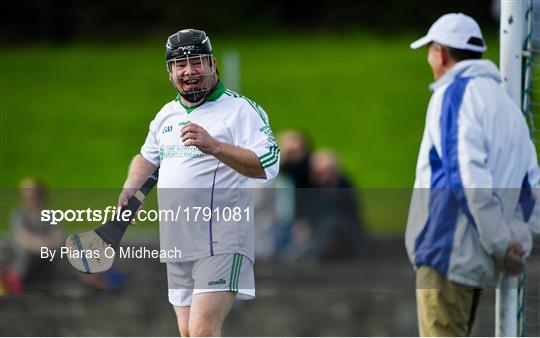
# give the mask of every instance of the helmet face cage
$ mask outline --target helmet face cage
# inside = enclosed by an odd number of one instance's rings
[[[201,54],[197,55],[189,55],[175,58],[167,61],[167,68],[171,82],[179,94],[186,100],[192,103],[197,103],[203,100],[209,93],[216,77],[215,67],[213,63],[212,54]]]

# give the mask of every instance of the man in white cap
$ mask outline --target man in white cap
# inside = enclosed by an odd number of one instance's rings
[[[540,178],[534,145],[530,140],[528,128],[519,108],[501,87],[499,71],[491,61],[481,59],[486,47],[479,25],[472,18],[461,13],[444,15],[433,24],[425,36],[410,45],[414,49],[428,45],[428,61],[436,81],[429,87],[433,92],[428,108],[425,127],[416,169],[416,176],[406,232],[406,246],[409,257],[416,270],[417,286],[417,306],[420,336],[464,336],[470,334],[481,288],[495,286],[500,274],[517,275],[523,271],[525,258],[532,248],[532,236],[540,233],[538,222],[540,208],[535,208],[536,201],[534,188],[538,187]]]

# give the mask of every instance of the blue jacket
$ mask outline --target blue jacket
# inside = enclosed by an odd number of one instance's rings
[[[519,108],[500,85],[501,80],[497,67],[489,60],[466,60],[456,64],[441,78],[430,87],[433,92],[428,108],[425,128],[417,162],[415,183],[411,201],[406,233],[406,247],[411,262],[415,267],[429,266],[456,283],[479,287],[495,285],[499,275],[494,263],[496,258],[504,257],[508,243],[513,240],[520,242],[529,253],[532,247],[532,237],[539,235],[540,199],[536,197],[540,178],[535,147],[532,141],[524,118]]]

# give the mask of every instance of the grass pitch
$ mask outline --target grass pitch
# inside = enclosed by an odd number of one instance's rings
[[[415,164],[430,93],[427,88],[433,77],[426,61],[426,50],[410,50],[408,45],[417,36],[383,37],[356,33],[341,36],[320,34],[243,40],[214,37],[213,42],[218,61],[226,50],[235,49],[241,56],[241,93],[258,102],[268,113],[275,133],[293,127],[307,131],[315,147],[335,148],[346,172],[360,188],[409,188],[413,185]],[[41,177],[53,188],[119,188],[123,182],[129,161],[139,150],[146,136],[148,124],[163,105],[175,97],[174,89],[168,82],[164,61],[164,47],[162,41],[151,41],[132,45],[122,44],[116,45],[78,44],[62,47],[44,46],[5,47],[0,57],[1,76],[2,188],[16,187],[21,178],[28,175]],[[497,42],[491,41],[487,57],[497,61]],[[386,225],[390,229],[401,230],[405,224]],[[370,211],[369,202],[364,207]]]

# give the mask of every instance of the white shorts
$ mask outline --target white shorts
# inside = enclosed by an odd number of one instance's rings
[[[179,306],[190,306],[192,301],[193,294],[209,292],[236,292],[238,300],[247,300],[255,298],[255,288],[253,264],[247,257],[237,253],[229,253],[208,257],[194,261],[182,262],[167,262],[168,295],[169,301],[172,305]]]

